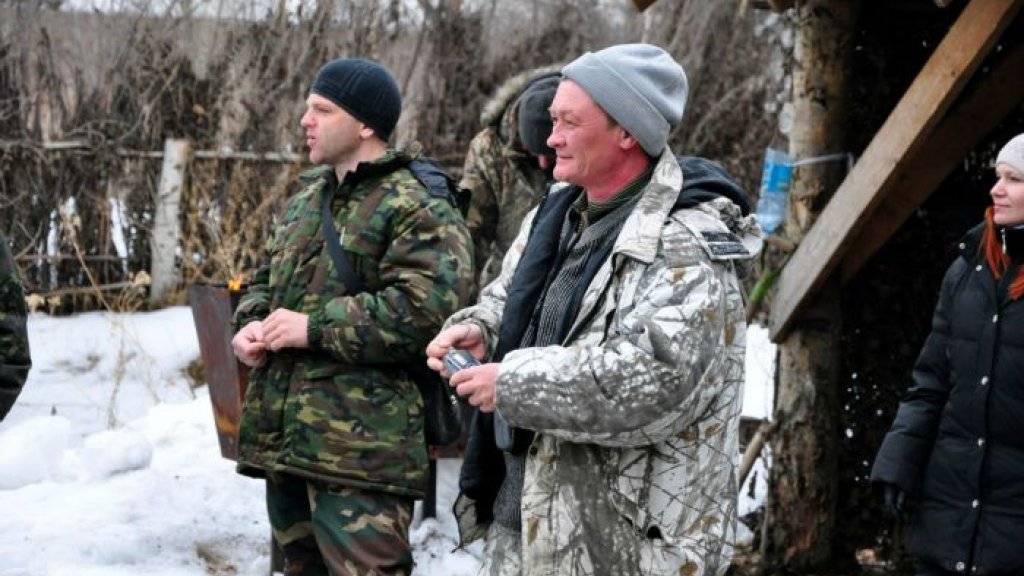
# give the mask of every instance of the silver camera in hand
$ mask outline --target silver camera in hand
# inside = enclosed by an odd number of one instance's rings
[[[493,424],[496,446],[506,452],[521,453],[532,439],[532,434],[528,431],[515,428],[509,425],[499,413],[495,412],[493,416]],[[443,358],[443,363],[450,373],[454,374],[460,370],[480,364],[472,354],[467,351],[459,349],[452,349]]]
[[[468,351],[459,349],[452,349],[443,356],[443,364],[452,375],[463,369],[479,365],[479,361]]]

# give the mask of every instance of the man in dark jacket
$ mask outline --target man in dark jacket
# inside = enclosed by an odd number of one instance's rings
[[[24,384],[31,365],[29,345],[26,329],[26,309],[23,288],[18,275],[18,271],[10,252],[6,238],[0,235],[0,421],[4,418],[12,407]]]
[[[466,303],[472,291],[473,268],[469,233],[455,205],[421,184],[407,167],[416,154],[386,147],[400,113],[401,99],[393,78],[380,64],[360,59],[341,59],[323,65],[312,85],[301,124],[306,134],[311,162],[320,166],[304,174],[299,191],[289,199],[267,245],[265,265],[258,270],[236,313],[235,355],[252,369],[239,432],[239,472],[267,478],[267,504],[274,536],[283,549],[286,576],[319,575],[410,574],[413,564],[408,535],[414,499],[423,497],[428,468],[422,398],[405,368],[423,363],[422,348],[448,315]],[[340,269],[348,261],[355,281],[348,283]]]

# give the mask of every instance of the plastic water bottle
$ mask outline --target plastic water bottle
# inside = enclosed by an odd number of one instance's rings
[[[768,148],[765,153],[765,157],[757,209],[757,219],[765,234],[771,234],[786,217],[788,194],[792,173],[792,163],[790,157],[784,152]]]
[[[787,207],[787,195],[773,192],[767,193],[762,190],[757,206],[757,219],[762,229],[765,234],[771,234],[779,225],[784,220]]]

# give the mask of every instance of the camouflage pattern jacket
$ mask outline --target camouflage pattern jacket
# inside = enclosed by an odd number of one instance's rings
[[[698,203],[678,204],[684,177],[675,159],[666,148],[634,211],[627,219],[608,258],[586,290],[578,316],[563,345],[512,350],[501,361],[497,384],[497,410],[510,424],[537,431],[527,454],[522,503],[522,574],[532,576],[583,576],[656,574],[723,575],[730,562],[735,522],[737,490],[738,429],[744,373],[745,307],[739,279],[761,247],[761,233],[752,216],[743,216],[737,205],[720,196]],[[530,213],[510,251],[499,278],[483,291],[479,304],[455,314],[447,323],[476,322],[482,329],[492,351],[503,314],[509,286],[524,252],[534,213]],[[455,506],[464,542],[480,534],[479,517],[464,493]],[[552,196],[574,188],[554,188]]]
[[[6,238],[0,235],[0,421],[11,409],[24,384],[31,365],[29,345],[26,329],[26,308],[23,287],[19,279],[17,268],[12,258]]]
[[[303,189],[290,199],[267,244],[267,263],[254,274],[248,293],[240,301],[235,318],[236,330],[280,307],[309,315],[309,348],[271,352],[264,366],[251,370],[239,435],[239,472],[258,476],[264,471],[284,472],[307,478],[422,498],[428,465],[423,429],[422,398],[402,367],[424,362],[424,348],[448,315],[466,303],[472,291],[472,246],[463,218],[446,198],[434,197],[404,167],[411,158],[405,152],[391,151],[377,161],[361,164],[338,185],[332,166],[316,168],[303,175]],[[333,208],[334,222],[345,253],[365,286],[365,292],[350,295],[337,276],[321,230],[321,200],[326,189],[337,186]]]
[[[546,191],[548,179],[531,155],[525,152],[519,136],[516,112],[520,94],[537,75],[559,71],[560,65],[530,70],[512,77],[501,85],[481,113],[481,122],[485,127],[471,141],[464,163],[460,186],[471,191],[470,211],[467,218],[475,249],[474,258],[480,287],[484,286],[497,276],[504,256],[516,235],[523,217],[538,204]]]

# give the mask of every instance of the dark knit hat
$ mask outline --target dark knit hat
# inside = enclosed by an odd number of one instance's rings
[[[318,71],[309,92],[325,97],[341,107],[354,117],[374,130],[376,134],[381,140],[386,141],[390,138],[401,112],[401,97],[397,84],[387,69],[375,62],[369,60],[356,58],[331,60]]]
[[[552,124],[549,109],[561,77],[556,73],[539,77],[531,82],[520,97],[517,111],[518,133],[525,149],[532,154],[538,156],[554,156],[556,152],[547,145],[547,141],[552,131]]]

